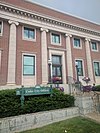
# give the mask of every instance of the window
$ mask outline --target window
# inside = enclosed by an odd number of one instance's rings
[[[60,83],[62,83],[62,69],[61,56],[56,55],[52,55],[52,73],[53,79],[59,82]]]
[[[97,43],[95,42],[91,42],[91,47],[93,51],[97,51]]]
[[[35,29],[24,27],[24,39],[28,39],[33,40],[35,39]]]
[[[35,75],[35,56],[24,55],[23,58],[23,75]]]
[[[76,38],[74,38],[74,47],[78,48],[81,47],[80,43],[80,39]]]
[[[60,44],[60,36],[61,35],[57,34],[52,33],[52,43],[59,44]]]
[[[83,67],[82,60],[76,60],[76,61],[78,64],[78,74],[79,76],[83,76]]]
[[[2,33],[2,22],[0,22],[0,36]]]
[[[100,63],[98,62],[94,62],[94,68],[95,76],[100,76]]]

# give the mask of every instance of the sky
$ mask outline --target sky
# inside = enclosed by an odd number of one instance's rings
[[[68,14],[84,19],[98,24],[100,25],[100,0],[28,0],[38,4],[40,4],[47,7],[52,8],[54,9],[65,13]]]

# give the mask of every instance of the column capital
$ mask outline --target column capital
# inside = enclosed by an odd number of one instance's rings
[[[15,21],[11,20],[9,20],[8,23],[11,24],[15,24],[17,27],[19,24],[19,23]]]
[[[70,34],[65,33],[65,37],[68,37],[68,35],[71,39],[72,35]]]
[[[90,43],[91,39],[87,38],[85,38],[85,41],[89,41]]]
[[[49,30],[45,28],[42,28],[41,26],[40,31],[44,32],[42,31],[48,32]]]

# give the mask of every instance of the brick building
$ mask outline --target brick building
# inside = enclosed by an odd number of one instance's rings
[[[10,86],[8,85],[19,86],[23,85],[26,86],[33,86],[37,84],[47,84],[49,80],[54,79],[56,76],[63,85],[68,83],[68,78],[71,77],[75,80],[77,77],[75,63],[76,61],[78,64],[78,73],[80,81],[82,81],[82,78],[86,76],[91,78],[90,84],[94,84],[92,83],[100,84],[100,25],[83,20],[51,9],[29,2],[25,0],[0,0],[0,86]]]

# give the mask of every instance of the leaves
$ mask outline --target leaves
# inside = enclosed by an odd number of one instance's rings
[[[20,96],[16,96],[16,90],[4,90],[0,91],[0,118],[12,116],[23,114],[29,113],[33,113],[35,112],[51,110],[63,108],[70,107],[74,106],[74,99],[75,101],[74,97],[69,95],[65,94],[59,90],[55,89],[53,89],[53,92],[52,97],[49,95],[32,96],[26,96],[25,98],[24,105],[22,108],[21,105]]]

